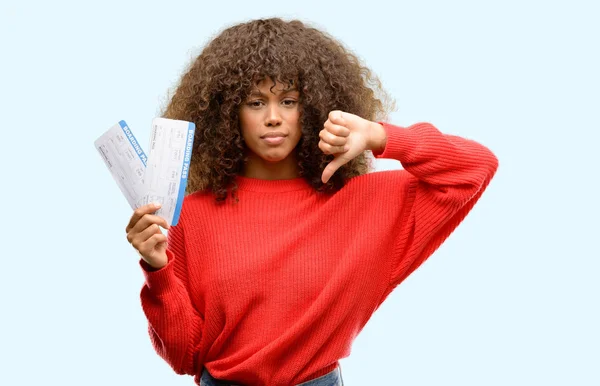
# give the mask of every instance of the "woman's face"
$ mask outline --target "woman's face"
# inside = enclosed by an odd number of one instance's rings
[[[284,160],[290,156],[301,138],[299,92],[295,87],[290,88],[279,82],[273,87],[273,82],[270,78],[266,78],[257,84],[253,91],[240,108],[240,125],[243,138],[250,152],[249,157],[252,158],[256,156],[267,162],[274,163]]]

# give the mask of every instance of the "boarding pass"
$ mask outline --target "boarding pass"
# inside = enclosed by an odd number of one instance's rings
[[[127,199],[132,209],[154,202],[161,203],[161,207],[155,214],[165,219],[169,225],[177,225],[186,188],[192,151],[195,128],[194,123],[163,118],[155,118],[152,122],[152,129],[150,137],[150,150],[148,156],[143,150],[125,121],[121,121],[109,129],[95,141],[95,145],[120,189]]]

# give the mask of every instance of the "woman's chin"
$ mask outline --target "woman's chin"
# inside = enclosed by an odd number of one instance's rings
[[[289,153],[279,151],[277,152],[272,152],[266,153],[261,155],[261,157],[264,161],[272,163],[277,163],[282,161],[286,159],[289,155]]]

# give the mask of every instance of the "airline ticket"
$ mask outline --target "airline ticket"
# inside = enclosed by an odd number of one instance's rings
[[[144,186],[143,179],[146,167],[147,157],[143,150],[125,121],[120,121],[108,130],[94,142],[96,148],[99,152],[117,184],[133,210],[141,206],[146,194],[146,190]]]
[[[145,203],[157,202],[162,204],[161,208],[155,213],[166,219],[170,226],[177,224],[186,188],[192,151],[195,129],[194,123],[185,121],[160,118],[155,118],[152,123],[152,130],[150,138],[150,147],[148,161],[144,181],[147,194]]]
[[[177,225],[186,188],[195,130],[195,125],[191,122],[161,118],[155,118],[152,123],[152,130],[150,138],[150,151],[148,157],[141,147],[125,121],[121,121],[112,127],[95,141],[95,145],[120,189],[133,209],[152,202],[158,202],[163,205],[155,214],[161,216],[171,225]]]

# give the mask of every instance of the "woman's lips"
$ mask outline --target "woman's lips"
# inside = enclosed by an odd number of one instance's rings
[[[281,133],[269,133],[262,137],[262,138],[267,144],[272,145],[278,145],[284,142],[286,135]]]

